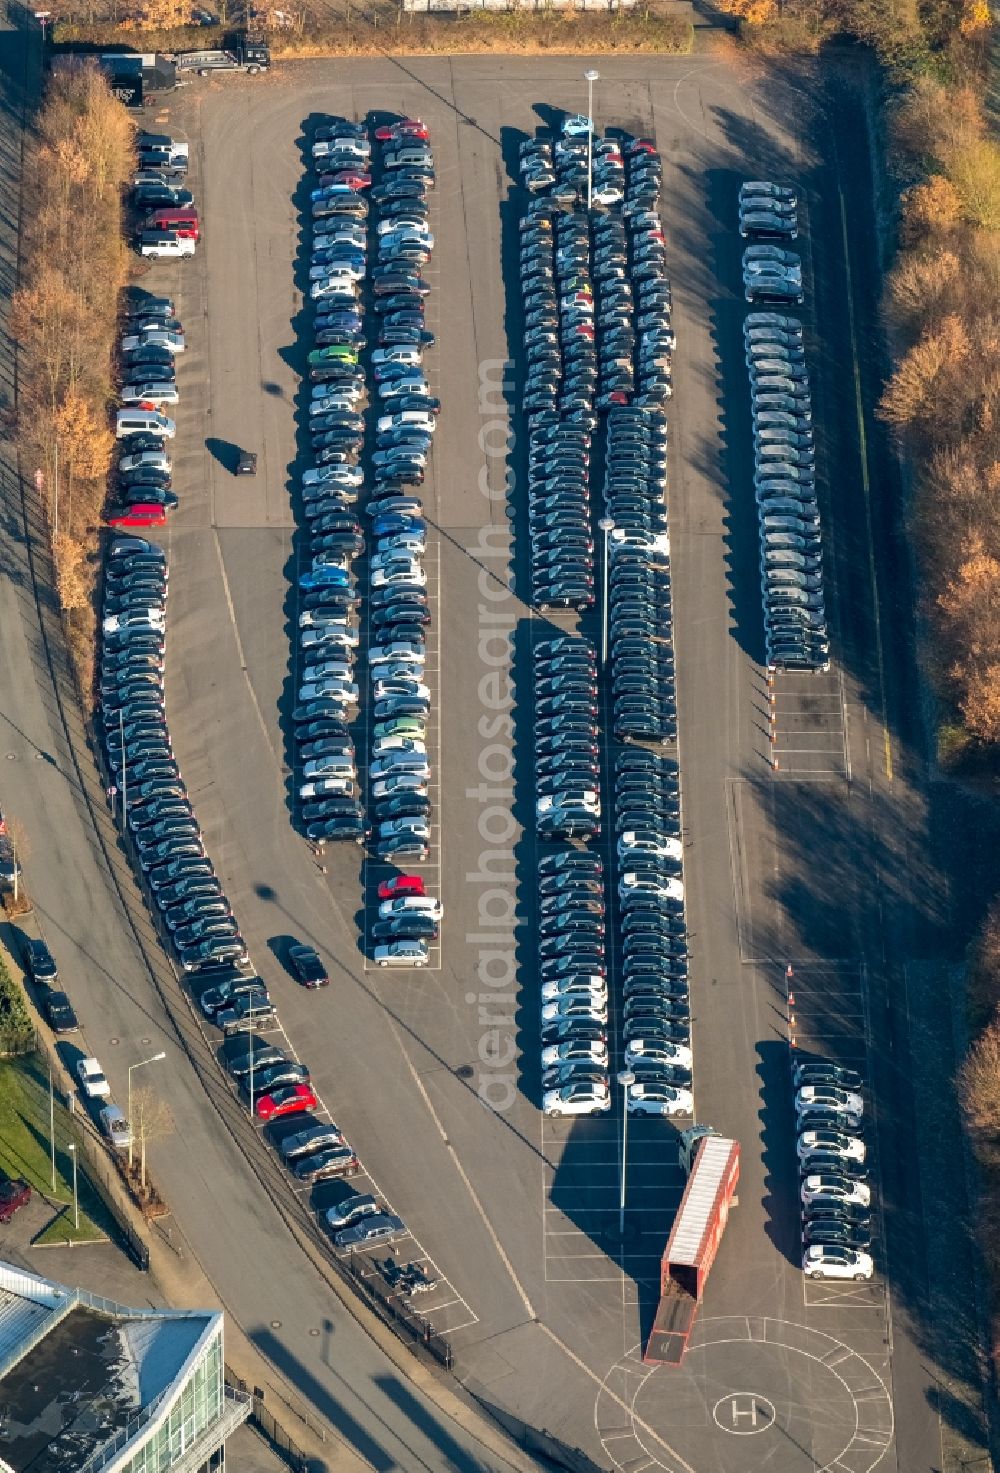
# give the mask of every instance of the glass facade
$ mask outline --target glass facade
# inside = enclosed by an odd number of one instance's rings
[[[194,1444],[222,1416],[224,1400],[224,1375],[222,1323],[203,1349],[187,1376],[165,1419],[139,1450],[121,1464],[121,1473],[166,1473],[188,1453]]]

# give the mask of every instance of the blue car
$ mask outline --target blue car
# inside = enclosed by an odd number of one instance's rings
[[[321,567],[307,572],[301,575],[299,581],[300,588],[307,589],[322,587],[348,587],[350,576],[346,570],[335,567]]]

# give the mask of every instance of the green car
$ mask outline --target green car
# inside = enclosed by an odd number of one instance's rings
[[[404,736],[420,738],[424,738],[426,734],[426,723],[418,717],[408,716],[402,716],[386,721],[377,723],[374,728],[374,737],[379,738],[389,736]]]
[[[334,344],[313,350],[309,353],[308,360],[310,366],[319,366],[332,361],[336,361],[354,364],[358,363],[358,353],[357,349],[346,344]]]

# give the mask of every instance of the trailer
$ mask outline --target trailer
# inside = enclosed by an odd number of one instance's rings
[[[239,71],[254,75],[268,71],[271,63],[269,47],[263,38],[237,33],[228,39],[225,48],[176,53],[175,62],[178,71],[193,71],[202,76],[219,71]]]
[[[661,1296],[643,1358],[647,1364],[681,1364],[703,1294],[735,1197],[739,1176],[739,1143],[720,1136],[709,1127],[696,1126],[682,1133],[681,1161],[688,1173],[688,1180],[661,1263]]]

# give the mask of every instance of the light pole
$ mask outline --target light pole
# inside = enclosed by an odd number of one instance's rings
[[[598,525],[603,534],[602,598],[602,620],[601,661],[602,667],[606,665],[608,653],[608,592],[609,562],[609,535],[614,530],[615,524],[612,518],[604,516],[599,520]]]
[[[68,1150],[71,1156],[72,1166],[74,1210],[74,1225],[75,1231],[79,1231],[78,1179],[77,1170],[77,1160],[76,1147],[74,1143],[68,1144]]]
[[[624,1239],[624,1226],[626,1191],[627,1147],[628,1093],[629,1087],[635,1083],[636,1076],[630,1069],[626,1068],[617,1074],[617,1082],[622,1086],[623,1094],[622,1155],[619,1212],[619,1238]]]
[[[127,827],[127,769],[124,730],[124,713],[123,709],[119,712],[120,720],[121,781],[122,811],[122,819],[123,827]]]
[[[54,1195],[56,1190],[56,1153],[54,1133],[54,1089],[51,1065],[49,1065],[48,1073],[49,1081],[49,1116],[50,1138],[51,1176],[51,1187]]]
[[[167,1055],[162,1051],[155,1055],[129,1066],[127,1072],[127,1110],[129,1137],[128,1154],[128,1166],[130,1174],[133,1164],[133,1150],[134,1132],[132,1118],[132,1090],[131,1077],[134,1070],[153,1062],[162,1061]]]
[[[588,84],[588,109],[587,113],[588,123],[587,150],[587,209],[589,214],[592,207],[592,164],[593,142],[593,85],[599,78],[599,72],[595,69],[589,69],[583,74]]]

